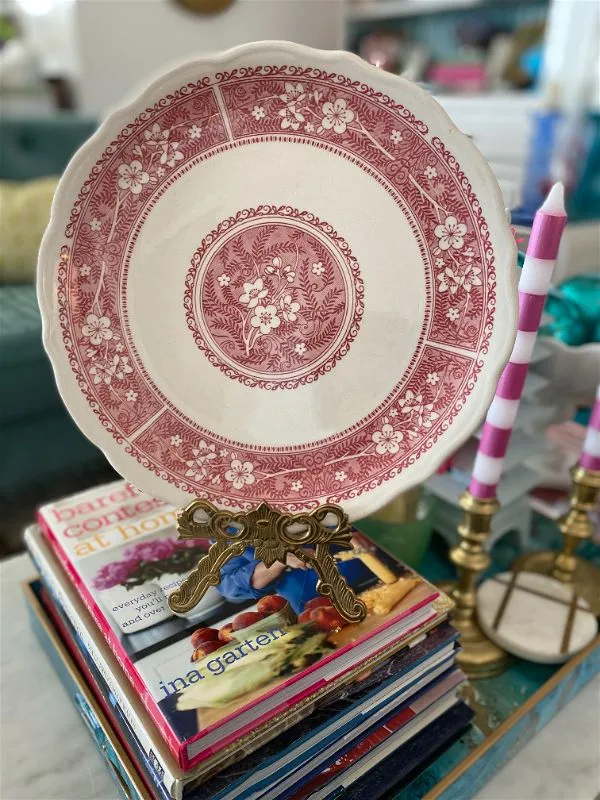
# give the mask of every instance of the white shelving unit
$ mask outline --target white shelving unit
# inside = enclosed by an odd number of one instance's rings
[[[482,5],[485,0],[351,0],[348,4],[348,19],[353,21],[358,20],[377,20],[399,18],[448,11],[467,9]]]

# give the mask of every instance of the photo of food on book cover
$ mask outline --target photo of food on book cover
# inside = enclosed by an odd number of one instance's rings
[[[185,615],[175,615],[168,606],[168,595],[181,584],[212,544],[208,539],[178,541],[174,508],[144,494],[122,480],[40,508],[39,519],[41,527],[125,669],[136,671],[179,741],[187,741],[224,724],[232,715],[255,710],[258,704],[272,698],[271,707],[296,701],[300,693],[309,694],[317,684],[346,671],[371,651],[375,653],[404,633],[422,626],[437,613],[430,607],[438,594],[433,587],[358,531],[353,532],[351,549],[331,547],[340,573],[368,607],[366,620],[351,625],[342,618],[329,599],[318,594],[316,573],[293,554],[269,568],[255,558],[252,548],[231,559],[221,570],[220,583],[208,590],[198,605]]]

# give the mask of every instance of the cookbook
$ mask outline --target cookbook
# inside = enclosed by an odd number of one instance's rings
[[[41,507],[37,521],[180,766],[186,770],[213,756],[259,726],[282,716],[332,681],[351,674],[353,669],[410,633],[416,632],[437,616],[438,591],[403,564],[356,531],[353,537],[353,549],[335,553],[341,574],[368,606],[368,617],[361,623],[347,625],[328,600],[317,593],[314,571],[284,564],[278,576],[265,584],[260,581],[261,565],[251,549],[231,560],[221,572],[221,582],[206,593],[199,605],[186,615],[174,616],[168,605],[168,594],[180,585],[211,544],[206,540],[177,541],[175,509],[142,493],[122,480]]]

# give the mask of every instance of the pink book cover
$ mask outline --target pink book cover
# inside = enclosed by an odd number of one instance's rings
[[[439,592],[403,564],[356,531],[353,551],[345,550],[337,565],[349,585],[368,602],[369,612],[363,623],[340,626],[340,619],[328,600],[317,593],[315,571],[282,565],[266,584],[257,579],[263,566],[250,549],[224,566],[219,585],[210,588],[196,608],[185,615],[173,615],[167,600],[211,546],[209,540],[177,541],[175,508],[142,493],[124,481],[116,481],[40,507],[38,523],[182,769],[188,769],[314,694],[329,681],[350,672],[358,664],[431,621],[438,613],[431,607]]]

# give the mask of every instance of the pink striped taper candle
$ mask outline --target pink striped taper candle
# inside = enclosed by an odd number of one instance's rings
[[[492,403],[488,411],[473,469],[472,478],[468,490],[473,497],[481,499],[495,498],[505,456],[518,409],[557,256],[562,233],[567,219],[564,206],[564,189],[562,183],[555,183],[535,217],[518,286],[519,306],[517,335],[509,361],[503,371]]]
[[[582,468],[593,471],[600,472],[600,384],[596,392],[596,396],[587,430],[579,463]]]

